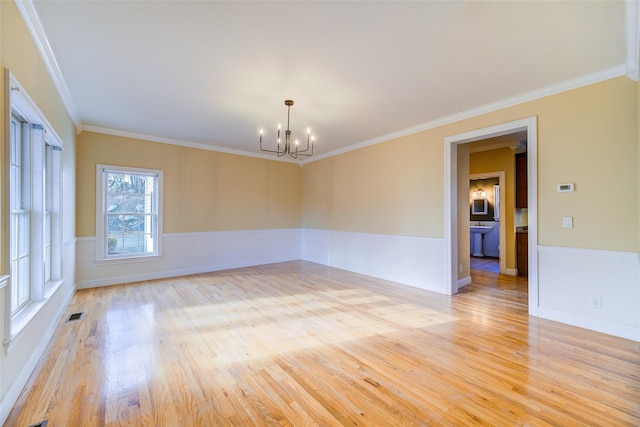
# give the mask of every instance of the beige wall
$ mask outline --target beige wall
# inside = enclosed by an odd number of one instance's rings
[[[539,245],[600,249],[637,252],[640,248],[638,213],[638,84],[626,77],[620,77],[512,107],[307,164],[303,167],[303,227],[318,229],[431,237],[444,237],[444,137],[533,116],[538,116],[538,159]],[[556,184],[574,181],[577,191],[573,193],[557,193]],[[574,216],[574,229],[562,229],[562,216]]]
[[[301,169],[299,165],[141,140],[84,131],[78,137],[77,174],[77,236],[95,236],[95,186],[96,164],[107,164],[123,166],[159,169],[164,170],[164,232],[173,233],[291,228],[299,228],[301,223]]]
[[[426,143],[423,134],[416,134],[395,140],[306,164],[303,169],[303,227],[319,229],[414,236],[429,236],[442,237],[444,216],[443,203],[444,177],[442,163],[445,146]]]
[[[507,269],[516,269],[515,237],[514,224],[515,196],[515,165],[514,150],[507,148],[501,148],[496,150],[484,151],[470,154],[470,161],[469,174],[476,174],[503,171],[505,172],[505,206],[506,218],[501,218],[501,221],[505,221],[505,239],[506,243],[505,254],[506,258],[505,263]]]

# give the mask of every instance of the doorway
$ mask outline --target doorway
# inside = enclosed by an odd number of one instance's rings
[[[485,270],[505,274],[509,274],[506,265],[506,219],[507,215],[506,208],[506,178],[505,171],[494,171],[496,172],[470,173],[469,178],[471,182],[478,181],[494,180],[498,188],[490,190],[493,198],[489,205],[494,208],[488,212],[489,218],[476,217],[470,216],[470,223],[478,222],[478,225],[487,225],[486,220],[490,221],[491,227],[498,230],[491,230],[488,234],[481,237],[479,241],[493,240],[497,246],[497,250],[483,252],[490,257],[498,257],[497,264],[490,259],[481,260],[473,258],[476,251],[472,250],[469,252],[473,252],[472,257],[472,264],[482,265],[485,265]],[[493,235],[497,233],[497,240]]]
[[[519,132],[525,131],[527,135],[527,169],[528,209],[528,254],[528,310],[530,315],[537,316],[538,312],[538,288],[537,225],[537,117],[528,118],[446,137],[444,141],[445,147],[445,279],[449,287],[450,295],[458,292],[459,241],[458,222],[458,172],[457,157],[459,145]]]

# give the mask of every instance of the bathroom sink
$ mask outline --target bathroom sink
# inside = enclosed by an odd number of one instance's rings
[[[489,226],[470,226],[470,231],[474,238],[473,251],[472,255],[476,257],[484,257],[483,248],[483,235],[487,233],[493,229]]]
[[[488,226],[470,226],[470,232],[473,233],[485,234],[492,230],[492,227]]]

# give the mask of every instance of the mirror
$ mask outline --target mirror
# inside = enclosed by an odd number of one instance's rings
[[[486,215],[488,212],[488,208],[487,199],[485,198],[477,198],[472,200],[472,215]]]

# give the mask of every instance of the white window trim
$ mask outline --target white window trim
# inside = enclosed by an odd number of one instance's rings
[[[56,266],[55,274],[50,282],[45,283],[43,274],[40,278],[38,264],[42,256],[42,235],[33,240],[29,251],[36,256],[31,257],[31,265],[30,270],[32,274],[37,273],[30,280],[31,300],[23,307],[14,314],[11,309],[13,288],[9,285],[11,272],[9,259],[10,251],[1,254],[6,260],[7,268],[6,283],[1,287],[4,292],[3,321],[3,343],[7,354],[19,339],[28,324],[45,304],[49,297],[53,295],[63,281],[61,263],[62,241],[62,161],[60,156],[56,170],[55,184],[60,187],[56,190],[57,206],[56,216],[52,221],[52,229],[58,238],[50,243],[55,246],[52,250],[52,261],[60,264]],[[43,156],[45,142],[58,150],[62,149],[63,142],[53,127],[39,109],[35,103],[9,70],[5,69],[4,78],[5,100],[5,140],[10,141],[11,128],[10,124],[11,116],[15,115],[35,128],[41,129],[44,134],[41,147]],[[41,171],[36,171],[41,165],[39,160],[32,167],[30,180],[42,179]],[[9,174],[5,171],[3,191],[7,194],[11,192]],[[11,144],[5,144],[5,157],[10,163],[11,155]],[[11,221],[5,221],[5,234],[9,239],[11,235]],[[6,209],[0,215],[10,217],[10,206],[8,202]],[[31,194],[32,202],[40,194]],[[44,183],[37,183],[41,187]]]
[[[96,164],[96,243],[95,243],[96,255],[95,263],[98,265],[103,264],[131,263],[158,260],[163,257],[162,245],[163,239],[163,171],[161,170],[101,164]],[[157,205],[157,228],[156,251],[153,253],[141,254],[130,254],[114,256],[107,254],[105,213],[106,200],[104,174],[104,170],[123,173],[133,173],[149,175],[155,175],[157,178],[157,196],[155,201]]]

